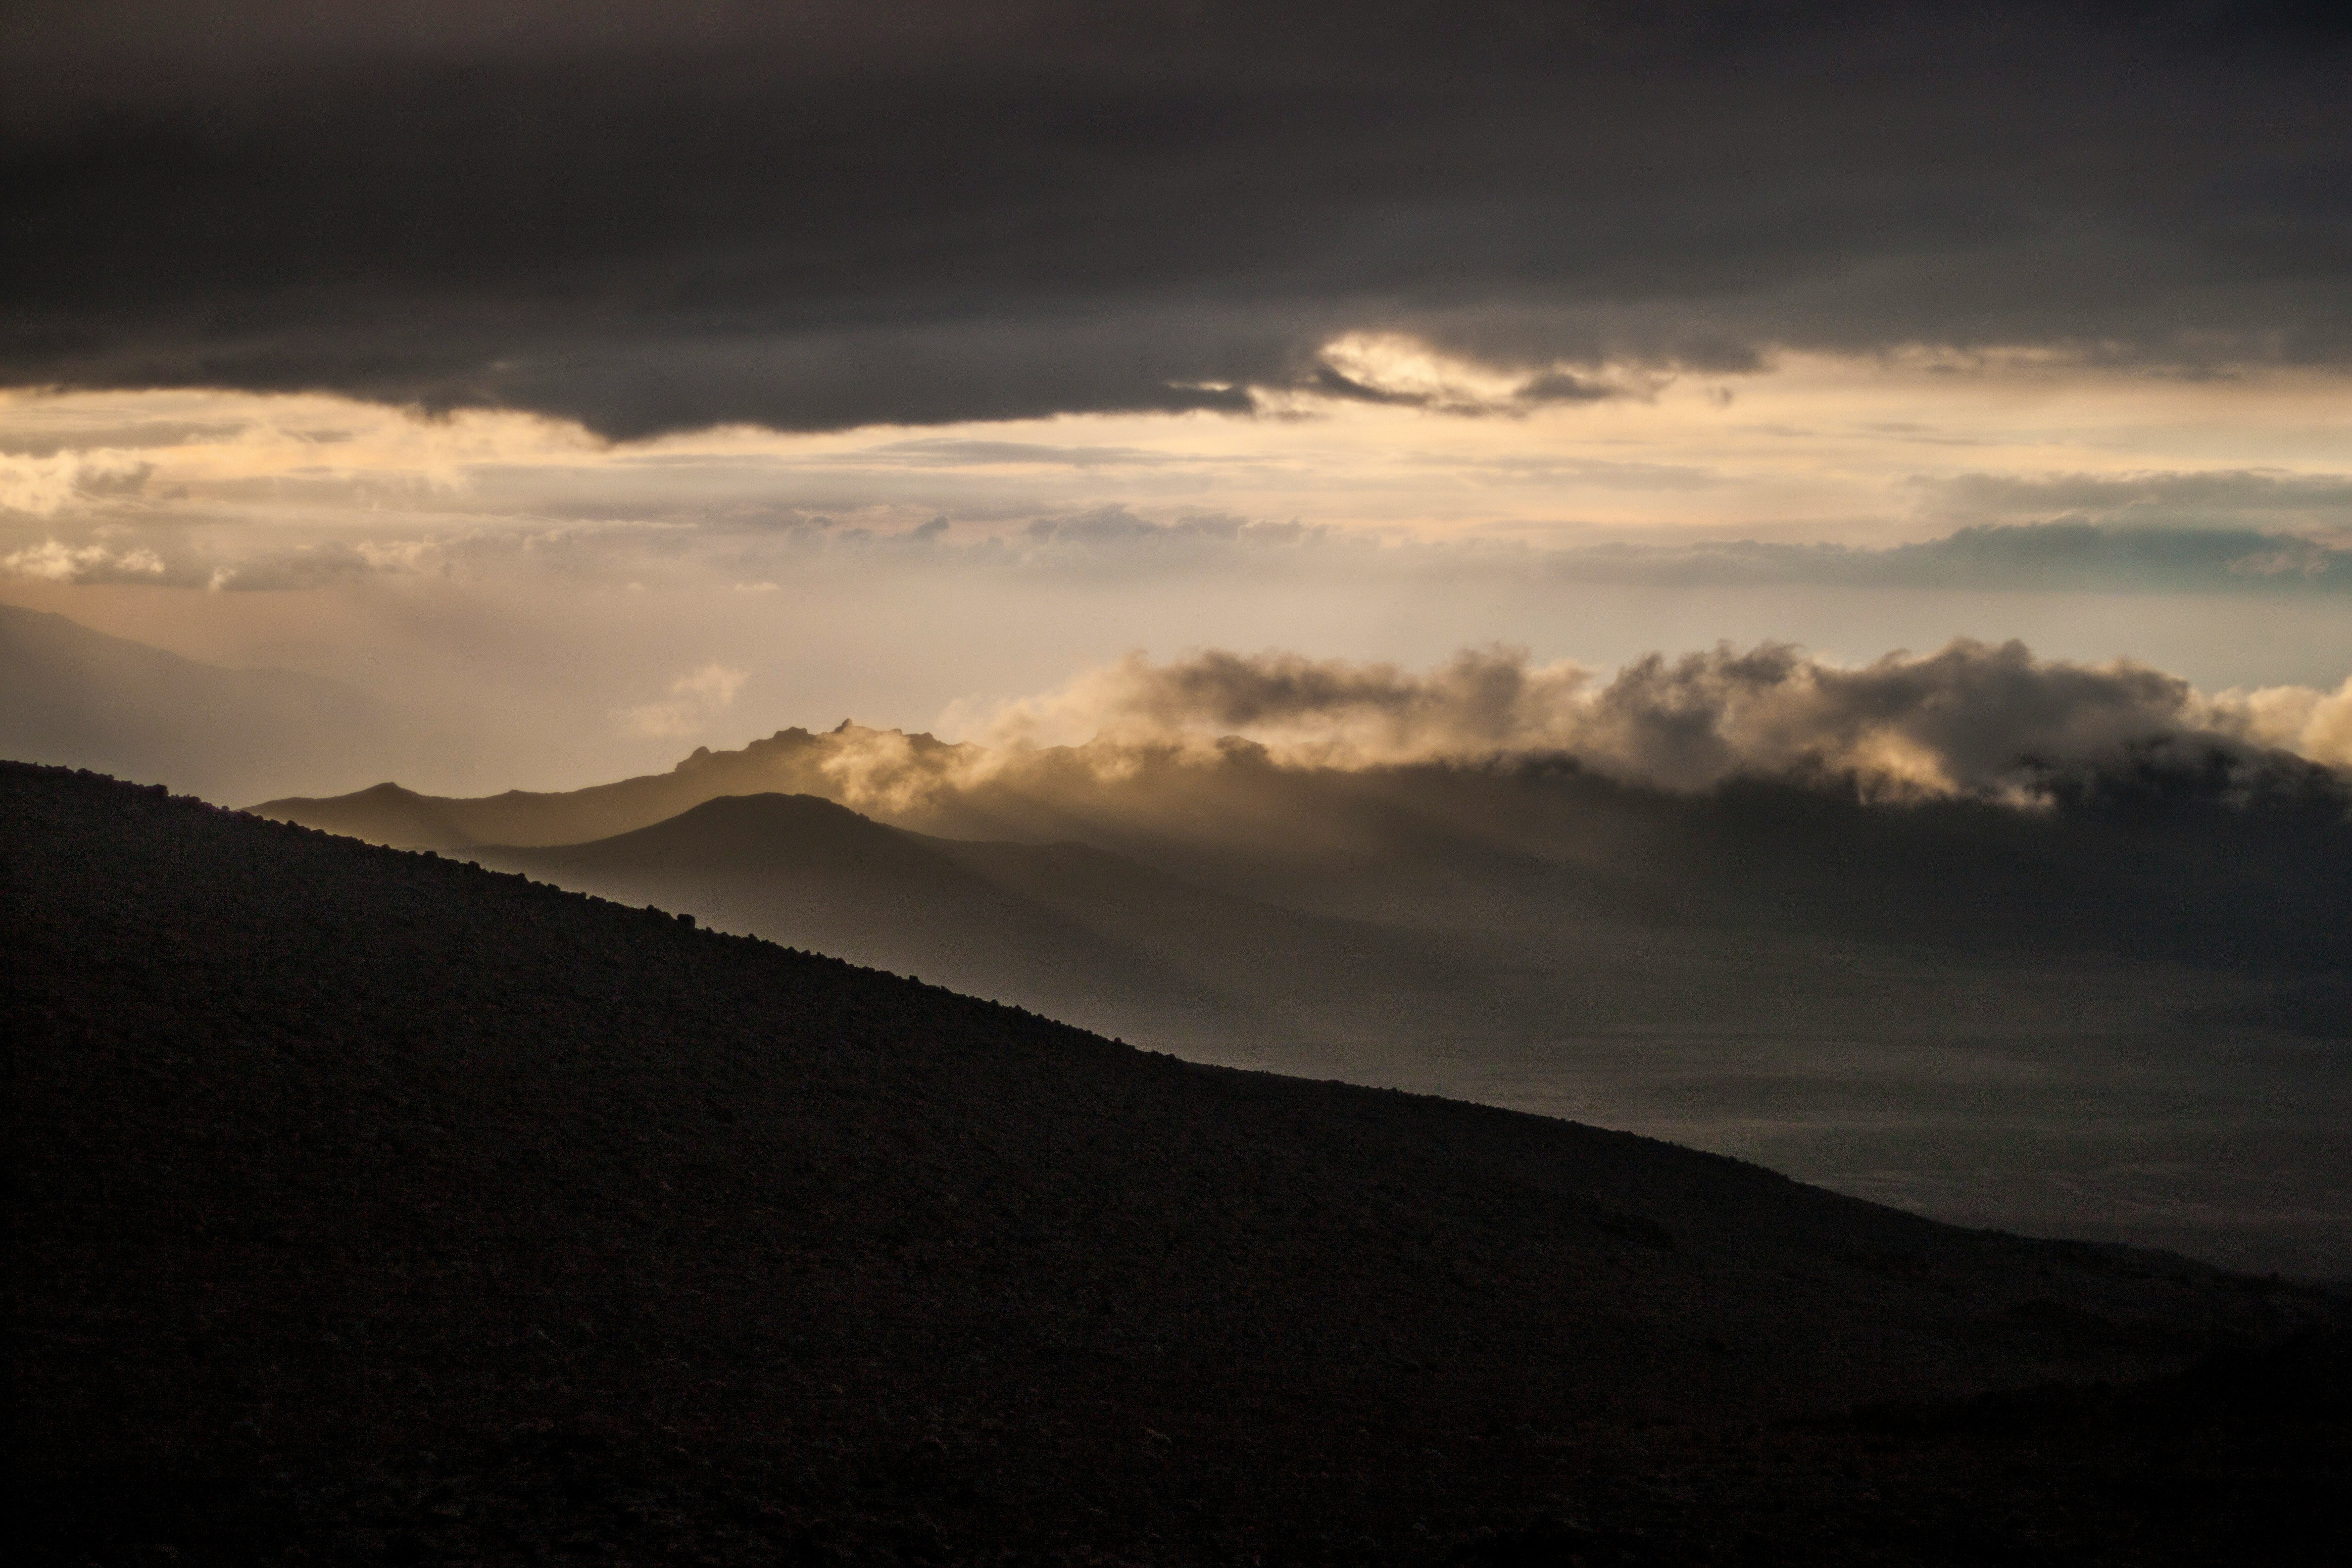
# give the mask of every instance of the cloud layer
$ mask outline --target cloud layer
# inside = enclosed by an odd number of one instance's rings
[[[1647,658],[1604,679],[1576,663],[1535,664],[1513,649],[1472,650],[1427,673],[1277,653],[1205,652],[1159,665],[1136,656],[1043,696],[962,716],[986,747],[956,753],[951,764],[920,751],[878,757],[845,746],[841,779],[876,800],[913,786],[901,766],[986,777],[1024,769],[1038,745],[1076,745],[1098,771],[1126,769],[1139,753],[1216,758],[1245,742],[1281,765],[1342,769],[1559,755],[1602,774],[1678,790],[1706,789],[1740,777],[1832,782],[1878,798],[2044,799],[2095,773],[2150,767],[2222,768],[2244,790],[2265,789],[2285,756],[2352,773],[2352,679],[2332,693],[2302,687],[2204,694],[2177,677],[2125,660],[2097,667],[2037,658],[2023,646],[1957,642],[1931,655],[1892,654],[1858,668],[1835,666],[1783,645]]]
[[[1016,417],[1076,409],[1249,411],[1318,397],[1494,410],[1627,395],[1661,374],[1750,369],[1781,347],[2006,349],[2206,371],[2252,363],[2344,363],[2347,29],[2323,7],[1969,4],[988,4],[562,6],[520,0],[399,8],[244,0],[195,12],[155,0],[79,0],[19,8],[0,82],[0,187],[12,237],[0,257],[0,382],[19,384],[331,389],[433,408],[506,405],[576,418],[617,437],[738,420],[796,428]],[[1334,346],[1391,333],[1485,366],[1495,385],[1475,395],[1369,376]]]

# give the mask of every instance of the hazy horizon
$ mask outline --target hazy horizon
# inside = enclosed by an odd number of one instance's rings
[[[575,789],[672,767],[692,749],[732,750],[781,731],[855,725],[986,746],[1070,745],[1150,731],[1173,744],[1234,736],[1306,757],[1509,754],[1537,750],[1582,755],[1606,770],[1683,788],[1737,774],[1777,775],[1795,767],[1900,774],[1934,793],[1984,793],[1997,771],[2059,739],[2072,756],[2165,735],[2210,735],[2343,770],[2352,765],[2352,679],[2201,684],[2129,655],[2089,660],[2042,657],[2027,644],[1969,639],[1848,661],[1777,637],[1697,648],[1635,647],[1615,667],[1569,658],[1543,660],[1502,639],[1445,649],[1421,668],[1383,658],[1313,658],[1289,647],[1193,647],[1165,660],[1131,648],[1043,688],[971,691],[897,716],[775,689],[774,673],[714,660],[659,685],[626,689],[644,702],[598,710],[535,706],[535,725],[499,706],[434,698],[340,660],[216,662],[118,629],[102,634],[227,678],[306,679],[334,719],[249,716],[215,732],[186,724],[170,761],[145,756],[129,731],[119,745],[31,741],[25,727],[35,709],[79,704],[93,721],[132,693],[122,677],[43,670],[24,643],[1,672],[15,692],[0,734],[26,760],[93,765],[239,805],[280,795],[336,794],[385,781],[443,795]],[[1939,761],[1860,757],[1858,737],[1923,721],[1948,683],[1964,687],[1978,725],[1969,778],[1948,777]],[[1625,704],[1696,700],[1708,710],[1701,726],[1728,750],[1697,773],[1661,757],[1612,756]],[[72,598],[34,601],[86,633],[108,624]],[[1752,693],[1724,690],[1725,671],[1757,684]],[[1880,710],[1844,711],[1876,686]]]

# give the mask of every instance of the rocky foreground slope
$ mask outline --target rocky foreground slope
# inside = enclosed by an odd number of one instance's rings
[[[89,776],[0,766],[0,852],[5,869],[19,1546],[36,1562],[1231,1562],[2189,1561],[2327,1552],[2325,1508],[2347,1458],[2341,1300],[2165,1257],[1953,1229],[1658,1142],[1491,1109],[1184,1064],[934,988],[436,858],[370,847]]]

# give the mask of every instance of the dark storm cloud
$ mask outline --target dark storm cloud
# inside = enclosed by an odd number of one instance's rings
[[[0,381],[20,385],[321,388],[436,408],[503,405],[577,418],[616,437],[735,420],[804,429],[1108,409],[1247,411],[1271,392],[1411,397],[1335,369],[1319,350],[1349,331],[1401,331],[1521,375],[1520,402],[1605,395],[1607,364],[1739,370],[1780,347],[2030,344],[2168,366],[2352,359],[2346,26],[2321,6],[1478,3],[557,6],[523,0],[427,6],[84,4],[20,9],[1,74]]]

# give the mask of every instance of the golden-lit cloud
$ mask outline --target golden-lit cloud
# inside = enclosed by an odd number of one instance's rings
[[[1133,656],[1037,696],[950,715],[950,729],[986,743],[962,763],[970,769],[1003,768],[1038,746],[1082,746],[1111,766],[1137,748],[1217,757],[1235,738],[1255,743],[1283,766],[1358,768],[1554,753],[1631,780],[1684,789],[1709,787],[1735,775],[1852,777],[1876,795],[2032,795],[2044,773],[2117,762],[2137,751],[2201,736],[2352,770],[2352,679],[2333,692],[2296,687],[2206,694],[2174,676],[2124,659],[2091,666],[2038,659],[2019,643],[1995,647],[1961,641],[1927,656],[1893,655],[1847,668],[1775,645],[1638,660],[1609,676],[1566,659],[1538,664],[1516,648],[1470,649],[1427,671],[1280,653],[1204,652],[1163,664]]]
[[[1047,689],[1140,648],[1163,660],[1204,645],[1429,667],[1455,648],[1506,641],[1601,674],[1650,653],[1788,640],[1849,666],[1967,637],[2087,663],[2134,657],[2209,689],[2334,689],[2352,665],[2352,404],[2339,378],[2315,369],[2198,381],[2017,355],[1790,356],[1741,374],[1627,376],[1606,397],[1521,399],[1533,370],[1504,374],[1393,337],[1328,343],[1334,370],[1392,400],[1304,389],[1267,414],[1087,415],[991,424],[798,434],[735,426],[616,445],[538,415],[476,410],[431,418],[337,396],[180,392],[0,396],[0,596],[214,662],[312,670],[418,708],[468,712],[499,741],[462,774],[487,787],[657,764],[672,740],[844,718],[918,727]],[[731,701],[670,689],[678,670],[747,671]]]
[[[941,517],[952,540],[1011,532],[1030,520],[1116,503],[1164,521],[1192,511],[1371,531],[1397,540],[1479,539],[1551,542],[1696,533],[1868,543],[1933,536],[1961,516],[2053,516],[2071,508],[2053,480],[2111,486],[2152,475],[2339,476],[2352,469],[2352,405],[2337,375],[2282,371],[2227,383],[2166,379],[2011,357],[1957,366],[1946,354],[1854,361],[1791,355],[1767,374],[1654,380],[1634,395],[1514,407],[1508,417],[1467,416],[1438,405],[1301,394],[1282,416],[1085,416],[919,431],[790,435],[736,426],[614,447],[559,421],[478,411],[430,420],[333,397],[173,393],[0,398],[0,506],[20,514],[327,528],[376,534],[479,526],[670,520],[746,528],[820,518],[883,532],[911,530]],[[1510,401],[1514,382],[1387,342],[1337,359],[1369,385],[1467,405]],[[2331,526],[2346,527],[2339,490]]]

